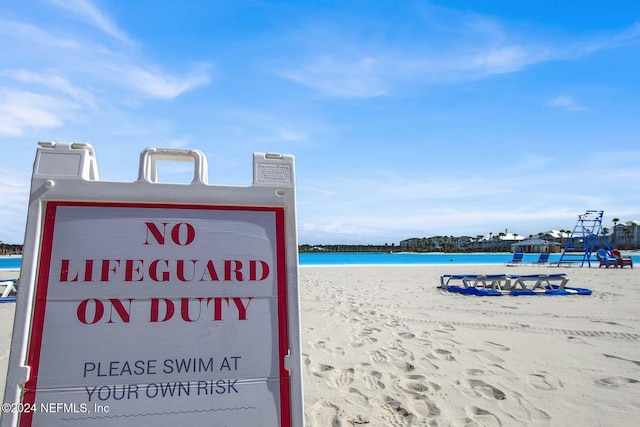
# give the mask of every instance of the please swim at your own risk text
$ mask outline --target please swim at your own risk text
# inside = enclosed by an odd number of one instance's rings
[[[175,359],[168,358],[161,361],[154,359],[128,361],[84,362],[83,378],[102,378],[107,377],[120,378],[143,377],[147,378],[160,374],[176,374],[226,372],[236,372],[239,368],[241,356],[225,356],[220,358],[208,357],[183,358]],[[238,394],[238,379],[204,379],[188,381],[153,382],[142,384],[127,384],[92,386],[84,386],[89,402],[113,400],[119,400],[168,398],[176,396],[203,396],[229,394]]]

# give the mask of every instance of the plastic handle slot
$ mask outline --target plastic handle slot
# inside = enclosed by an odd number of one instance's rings
[[[188,149],[160,148],[147,148],[141,152],[138,181],[150,183],[158,183],[158,161],[168,161],[193,162],[194,166],[194,175],[192,184],[208,184],[208,168],[206,158],[200,150]]]

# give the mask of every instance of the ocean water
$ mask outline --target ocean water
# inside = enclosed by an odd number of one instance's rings
[[[412,253],[339,253],[299,253],[299,265],[303,266],[308,265],[425,265],[448,264],[504,264],[509,262],[513,255],[509,253],[428,253],[421,254]],[[21,257],[0,257],[0,269],[20,269]],[[539,254],[524,254],[524,263],[536,263]],[[550,254],[549,263],[557,262],[562,254]],[[633,255],[634,263],[640,263],[640,255]]]
[[[309,265],[425,265],[448,264],[504,264],[510,262],[514,254],[508,253],[365,253],[300,253],[299,258],[300,266]],[[524,263],[533,263],[538,260],[539,254],[524,254]],[[551,254],[549,262],[559,261],[560,254]]]
[[[21,265],[22,258],[17,256],[5,257],[7,256],[0,256],[0,269],[19,269]]]

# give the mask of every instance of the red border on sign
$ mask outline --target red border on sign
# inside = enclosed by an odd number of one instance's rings
[[[285,366],[285,358],[289,353],[288,314],[287,295],[287,272],[285,222],[285,209],[281,207],[241,206],[179,205],[156,203],[96,202],[51,201],[46,203],[37,278],[37,283],[27,358],[27,365],[31,367],[30,376],[25,385],[22,403],[32,405],[36,403],[36,393],[46,308],[52,249],[57,208],[61,206],[81,206],[115,208],[121,207],[134,208],[182,209],[189,210],[221,210],[266,211],[275,212],[276,240],[277,300],[278,336],[280,383],[280,415],[282,427],[291,427],[290,373]],[[30,427],[32,423],[33,412],[26,412],[21,415],[19,423],[20,427]]]

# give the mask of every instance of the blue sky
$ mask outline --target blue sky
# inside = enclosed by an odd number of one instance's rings
[[[570,229],[585,209],[605,210],[605,227],[615,216],[626,222],[640,217],[640,1],[548,1],[205,1],[24,0],[0,5],[0,241],[22,243],[32,165],[38,141],[89,142],[95,147],[102,181],[135,181],[139,154],[146,147],[182,147],[202,149],[209,162],[209,183],[224,185],[250,185],[252,152],[282,152],[296,156],[299,243],[396,243],[406,238],[439,235],[479,235],[505,231],[527,235],[551,229]],[[188,172],[178,167],[164,170],[163,181],[184,181]]]

